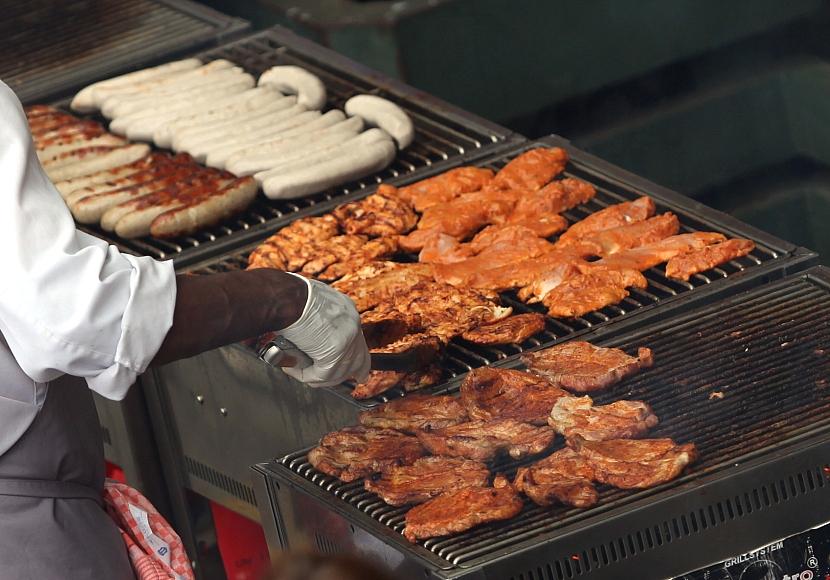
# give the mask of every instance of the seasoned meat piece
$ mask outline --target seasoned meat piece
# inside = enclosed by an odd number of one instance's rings
[[[368,263],[387,259],[396,253],[398,249],[397,236],[385,236],[378,238],[372,239],[363,244],[358,251],[344,257],[339,256],[340,252],[334,251],[340,258],[338,262],[329,266],[316,277],[322,281],[331,282],[355,271]]]
[[[493,487],[471,487],[441,495],[408,511],[405,517],[406,525],[403,534],[408,540],[412,541],[462,532],[484,523],[509,519],[519,514],[523,507],[523,502],[511,485],[505,483],[498,475]]]
[[[598,266],[591,266],[588,271],[582,274],[568,278],[545,295],[541,302],[548,308],[549,316],[565,318],[582,316],[588,313],[619,302],[629,295],[627,287],[646,288],[648,283],[644,276],[636,270],[617,270],[605,268]]]
[[[475,344],[494,345],[514,343],[519,344],[533,336],[545,330],[545,317],[537,313],[527,313],[525,314],[513,315],[500,321],[480,326],[467,331],[462,334],[462,338]]]
[[[428,363],[438,356],[444,345],[444,343],[437,337],[428,333],[415,333],[411,334],[407,334],[396,340],[383,345],[371,348],[371,353],[385,353],[402,354],[417,350],[423,361]]]
[[[554,259],[550,261],[550,266],[546,271],[536,270],[538,275],[518,291],[517,295],[520,300],[531,304],[539,302],[552,291],[566,281],[591,271],[594,267],[589,263],[579,260],[561,260],[557,261]],[[524,265],[519,263],[519,267]]]
[[[540,216],[553,216],[591,200],[596,194],[595,188],[586,182],[572,178],[564,178],[550,183],[540,190],[527,194],[518,200],[512,212],[507,218],[507,223],[533,223]],[[551,233],[545,234],[543,229],[537,229],[532,227],[540,236],[547,237],[567,227],[567,220],[561,229],[555,230]]]
[[[486,487],[489,479],[489,470],[483,463],[471,460],[443,457],[425,457],[408,466],[396,466],[384,469],[379,477],[365,480],[364,485],[367,491],[377,494],[387,504],[395,506],[422,503],[444,493],[450,493],[467,488]]]
[[[439,429],[467,421],[467,415],[464,408],[456,397],[448,396],[433,396],[411,395],[359,413],[359,421],[362,425],[370,427],[394,429],[408,433],[413,433],[420,429]]]
[[[620,400],[604,406],[593,406],[593,400],[588,396],[581,397],[562,397],[554,404],[548,422],[555,431],[569,439],[578,436],[589,441],[599,441],[611,439],[637,438],[643,435],[651,428],[655,427],[659,421],[649,405],[641,401]]]
[[[351,297],[360,313],[375,307],[380,303],[389,301],[398,295],[407,291],[420,282],[433,281],[432,267],[428,264],[418,264],[387,262],[372,262],[343,277],[331,285],[336,289]]]
[[[405,234],[414,228],[418,220],[417,216],[408,204],[397,197],[377,193],[362,200],[342,205],[335,209],[332,213],[339,221],[343,230],[348,234],[360,234],[372,237]]]
[[[702,272],[739,257],[745,256],[756,247],[753,241],[745,239],[732,239],[691,252],[673,257],[668,262],[666,268],[666,276],[686,281],[693,275]]]
[[[557,250],[574,253],[583,257],[596,256],[605,257],[627,249],[655,242],[678,233],[679,229],[679,220],[673,213],[669,212],[642,221],[607,230],[600,231],[589,234],[581,238],[560,240],[555,245]]]
[[[559,503],[580,508],[586,508],[596,504],[598,500],[598,494],[593,484],[595,476],[594,470],[590,463],[571,449],[566,448],[558,451],[546,458],[518,470],[514,482],[515,488],[526,495],[535,503],[544,507]]]
[[[589,392],[607,388],[642,369],[653,365],[652,350],[643,347],[639,348],[637,357],[631,357],[620,349],[597,347],[585,341],[569,341],[550,348],[523,354],[521,358],[531,373],[544,377],[556,385],[577,392]]]
[[[696,460],[698,455],[695,445],[691,443],[679,445],[670,439],[620,439],[597,442],[586,441],[578,436],[568,441],[568,445],[588,461],[594,469],[596,481],[624,489],[642,489],[652,487],[670,481],[679,476],[686,466]]]
[[[425,454],[423,447],[416,438],[393,430],[353,426],[329,433],[322,438],[320,444],[309,452],[308,459],[312,466],[323,473],[336,477],[346,482],[353,481],[392,466],[410,464]]]
[[[613,269],[634,269],[643,271],[667,261],[680,254],[704,248],[710,245],[719,243],[727,239],[722,234],[710,232],[695,232],[695,233],[675,235],[653,243],[622,251],[594,263]]]
[[[371,371],[368,379],[354,388],[351,394],[354,399],[367,399],[378,395],[394,387],[399,387],[408,392],[419,390],[438,383],[441,379],[443,373],[440,365],[436,364],[420,370],[408,372],[388,371]]]
[[[545,379],[528,373],[514,370],[481,367],[470,372],[460,386],[461,401],[470,417],[477,420],[512,419],[538,425],[545,425],[555,403],[562,397],[569,397],[569,393],[555,386]]]
[[[655,204],[651,198],[645,196],[633,201],[612,205],[598,212],[594,213],[575,223],[559,237],[561,241],[573,241],[597,232],[624,226],[643,221],[653,216],[655,212]]]
[[[537,236],[534,231],[519,224],[489,226],[480,232],[468,243],[459,243],[455,238],[442,234],[432,237],[418,256],[420,261],[451,266],[445,269],[445,276],[458,269],[493,268],[523,259],[540,255],[553,250],[553,244]],[[503,256],[505,252],[510,253],[508,257]]]
[[[421,212],[434,205],[448,202],[462,194],[480,190],[492,180],[494,175],[492,170],[474,167],[460,167],[443,173],[437,176],[423,180],[397,190],[396,194],[402,199],[409,202],[416,211]]]
[[[340,235],[318,243],[308,243],[306,256],[308,260],[302,267],[300,271],[304,276],[315,277],[332,265],[359,254],[361,250],[367,243],[367,238],[363,236],[349,235]]]
[[[555,437],[553,430],[546,426],[540,427],[510,419],[501,419],[489,421],[471,421],[440,429],[430,430],[419,430],[416,434],[421,443],[433,454],[487,461],[494,458],[499,451],[504,450],[514,459],[542,452],[552,443]]]
[[[493,189],[533,191],[540,189],[565,169],[568,159],[568,155],[566,151],[560,148],[536,148],[523,153],[511,161],[498,172],[490,185]]]
[[[297,271],[304,266],[307,261],[313,258],[318,245],[332,238],[338,234],[339,227],[336,219],[332,216],[303,218],[282,229],[267,239],[249,255],[249,267],[271,267],[291,271]]]
[[[582,272],[579,266],[587,263],[576,256],[560,252],[548,252],[537,257],[522,260],[494,268],[484,269],[470,276],[467,282],[470,286],[480,290],[485,289],[496,291],[502,291],[514,288],[520,288],[533,284],[535,280],[542,278],[548,281],[554,287],[563,281]]]

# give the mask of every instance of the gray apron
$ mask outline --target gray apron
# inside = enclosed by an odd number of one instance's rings
[[[43,407],[27,430],[9,450],[0,456],[0,579],[29,580],[109,580],[134,579],[124,543],[115,525],[104,510],[101,499],[104,477],[104,460],[100,428],[91,393],[83,380],[66,376],[50,383]]]

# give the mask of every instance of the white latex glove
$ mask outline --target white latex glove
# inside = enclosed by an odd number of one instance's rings
[[[302,314],[296,322],[277,333],[294,344],[314,361],[313,365],[304,369],[284,368],[286,374],[313,387],[334,386],[352,378],[360,383],[367,378],[370,370],[369,352],[360,325],[360,317],[351,299],[323,283],[292,274],[306,281],[308,289],[308,298]]]

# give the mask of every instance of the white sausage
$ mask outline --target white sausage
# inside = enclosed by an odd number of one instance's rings
[[[348,115],[362,117],[368,124],[382,128],[394,138],[400,149],[404,149],[411,144],[414,139],[414,127],[411,119],[399,106],[386,99],[372,95],[357,95],[347,101],[344,108]]]
[[[201,66],[202,62],[195,58],[190,58],[132,72],[95,83],[86,87],[77,93],[70,104],[72,110],[87,113],[92,112],[97,109],[98,105],[93,97],[94,90],[106,87],[126,86],[140,82],[168,76],[178,72],[189,70]]]
[[[258,82],[258,86],[272,86],[284,93],[298,95],[298,103],[303,105],[312,110],[320,110],[326,103],[326,88],[320,79],[306,70],[296,66],[275,66],[264,72],[260,77]]]

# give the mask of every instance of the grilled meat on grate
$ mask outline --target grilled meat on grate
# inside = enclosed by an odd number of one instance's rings
[[[732,239],[713,245],[694,251],[676,256],[669,260],[666,267],[666,276],[686,281],[693,275],[707,270],[734,259],[747,255],[756,247],[753,241],[745,239]]]
[[[586,459],[594,469],[596,481],[624,489],[642,489],[652,487],[672,480],[679,476],[685,467],[697,459],[697,450],[693,443],[679,445],[670,439],[619,439],[594,442],[576,436],[567,442],[578,454]]]
[[[373,308],[382,303],[391,301],[398,295],[406,292],[420,282],[433,282],[432,266],[428,264],[384,262],[371,262],[333,283],[333,287],[347,295],[354,301],[359,312],[363,312]]]
[[[612,229],[643,221],[653,216],[656,209],[653,200],[646,195],[633,201],[616,204],[587,216],[569,227],[559,238],[563,243],[566,241],[571,242],[588,236],[596,232]]]
[[[552,182],[540,190],[532,192],[519,198],[510,215],[504,220],[508,224],[519,224],[524,225],[542,237],[548,237],[566,229],[568,225],[567,219],[562,218],[559,214],[591,200],[596,194],[595,187],[585,182],[572,178],[566,178]]]
[[[363,425],[369,427],[393,429],[408,433],[413,433],[421,429],[439,429],[467,421],[467,414],[459,399],[449,396],[424,396],[415,395],[396,400],[362,412],[359,416],[359,422]]]
[[[496,322],[486,324],[469,330],[461,334],[463,339],[476,344],[487,345],[499,345],[513,343],[519,344],[533,336],[545,330],[545,319],[543,315],[536,313],[525,313],[511,316]]]
[[[658,424],[658,419],[649,405],[641,401],[620,400],[607,405],[595,406],[589,396],[581,397],[563,397],[556,401],[547,422],[558,433],[569,439],[579,436],[588,441],[597,441],[640,437]]]
[[[425,454],[425,450],[416,438],[393,430],[354,426],[326,434],[321,440],[319,445],[309,452],[308,460],[317,470],[347,482],[361,478],[391,466],[410,464]]]
[[[439,429],[420,429],[416,434],[419,440],[432,454],[486,461],[494,458],[499,451],[505,450],[512,458],[517,459],[530,454],[542,453],[555,440],[555,432],[547,426],[539,427],[509,419],[499,419],[487,421],[475,420]]]
[[[553,317],[566,318],[578,317],[610,305],[618,303],[629,295],[627,288],[632,287],[645,289],[649,283],[639,271],[627,269],[613,269],[591,265],[581,274],[569,278],[548,292],[541,300],[548,310],[548,314]]]
[[[536,148],[523,153],[512,160],[499,170],[489,186],[497,190],[511,190],[536,191],[544,186],[565,169],[568,161],[568,153],[563,149],[557,148]]]
[[[395,196],[376,193],[362,200],[341,205],[331,212],[339,221],[343,230],[348,234],[366,235],[371,237],[404,234],[413,229],[418,221],[418,217],[408,204]]]
[[[548,506],[558,503],[581,508],[586,508],[596,504],[598,500],[598,494],[593,483],[595,476],[594,470],[590,463],[571,449],[565,448],[554,453],[550,456],[526,467],[518,468],[514,482],[515,488],[526,495],[535,503],[541,506]]]
[[[494,487],[467,488],[447,493],[411,509],[405,516],[406,525],[403,534],[410,541],[462,532],[484,523],[509,519],[519,514],[523,507],[523,502],[515,490],[502,478],[497,476]]]
[[[637,357],[631,357],[620,349],[596,347],[585,341],[570,341],[556,346],[522,355],[522,360],[527,366],[530,372],[546,378],[556,385],[577,392],[588,392],[607,388],[628,376],[634,374],[642,368],[650,367],[653,363],[652,351],[647,348],[639,348]]]
[[[368,379],[364,382],[357,385],[351,392],[351,396],[356,399],[367,399],[378,395],[392,388],[399,387],[408,392],[419,390],[437,384],[443,375],[443,371],[440,364],[435,364],[422,369],[407,372],[399,371],[371,371]]]
[[[619,252],[595,263],[615,270],[629,268],[643,271],[667,261],[676,256],[690,251],[702,249],[709,245],[719,243],[726,239],[722,234],[710,232],[693,232],[695,233],[674,235],[655,242]]]
[[[461,401],[470,417],[477,420],[511,419],[538,425],[545,425],[550,414],[550,410],[561,397],[569,397],[569,393],[555,386],[544,378],[520,371],[482,367],[471,371],[465,378],[460,388]]]
[[[397,189],[391,186],[383,185],[379,187],[378,192],[387,195],[393,193],[410,204],[416,211],[421,212],[434,205],[448,202],[465,193],[478,191],[487,185],[493,178],[494,172],[488,169],[473,167],[460,167],[443,173],[434,177],[419,181],[411,185]]]
[[[571,252],[583,257],[596,256],[605,257],[627,249],[658,241],[667,237],[677,234],[679,230],[679,220],[673,213],[668,212],[642,221],[607,230],[597,231],[576,239],[567,239],[558,241],[555,245],[557,250]]]
[[[379,476],[366,479],[364,485],[366,490],[376,494],[387,504],[395,506],[422,503],[444,493],[451,493],[461,489],[487,486],[490,474],[488,468],[481,462],[457,458],[439,457],[423,457],[411,465],[390,467],[383,470]]]

